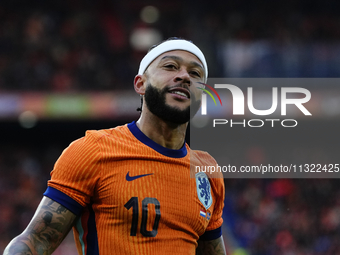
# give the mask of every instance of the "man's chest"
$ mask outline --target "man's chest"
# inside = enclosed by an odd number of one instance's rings
[[[190,177],[189,169],[189,165],[182,162],[171,162],[157,161],[149,159],[139,160],[134,160],[126,160],[107,162],[103,167],[103,173],[98,184],[98,191],[95,195],[94,208],[115,226],[122,226],[132,236],[139,235],[153,237],[159,234],[176,229],[180,231],[186,231],[190,234],[195,235],[199,235],[203,234],[209,222],[210,217],[212,213],[213,201],[212,194],[209,194],[212,202],[210,207],[205,206],[201,199],[202,195],[199,189],[201,183],[197,183],[196,179]]]

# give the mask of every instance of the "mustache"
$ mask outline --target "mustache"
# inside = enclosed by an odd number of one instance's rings
[[[190,90],[190,88],[187,84],[181,83],[179,84],[178,84],[171,86],[167,87],[168,90],[176,88],[183,88],[188,90],[189,92]]]

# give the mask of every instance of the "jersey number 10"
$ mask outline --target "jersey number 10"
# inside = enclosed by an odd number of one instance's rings
[[[157,235],[159,222],[161,217],[160,209],[160,205],[159,201],[155,198],[154,198],[147,197],[142,200],[142,219],[140,228],[140,232],[143,236],[148,237],[154,237]],[[131,197],[131,198],[124,206],[124,207],[129,210],[132,206],[132,212],[133,214],[131,227],[130,236],[136,236],[137,230],[139,211],[138,201],[138,197]],[[150,204],[154,204],[155,206],[155,212],[156,214],[152,231],[148,231],[147,229],[148,210],[148,205]]]

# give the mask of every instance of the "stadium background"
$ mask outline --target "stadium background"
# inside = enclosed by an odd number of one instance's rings
[[[190,39],[200,46],[205,53],[209,64],[209,76],[214,77],[340,77],[340,19],[338,15],[340,3],[336,1],[257,1],[241,0],[199,2],[190,0],[165,2],[128,0],[122,1],[47,1],[39,0],[33,1],[13,0],[0,2],[0,245],[0,254],[12,238],[22,232],[31,218],[41,198],[54,163],[62,151],[71,141],[84,135],[85,130],[105,128],[126,123],[138,118],[136,110],[140,103],[132,88],[139,62],[149,45],[172,36],[178,36]],[[229,254],[237,255],[302,254],[339,254],[340,198],[339,179],[226,179],[226,198],[224,236]],[[340,95],[339,86],[310,88],[313,97],[319,97],[323,111],[315,114],[308,120],[310,139],[302,139],[292,131],[289,141],[281,144],[271,144],[271,138],[279,134],[273,129],[265,129],[260,133],[244,135],[239,129],[229,130],[231,144],[238,145],[229,152],[235,162],[246,162],[250,165],[265,162],[275,149],[286,158],[302,157],[307,162],[314,160],[329,163],[338,163],[339,146]],[[73,236],[69,236],[54,254],[74,254]],[[270,161],[280,165],[280,157]]]

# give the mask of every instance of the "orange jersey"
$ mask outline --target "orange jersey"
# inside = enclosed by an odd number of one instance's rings
[[[79,254],[99,254],[103,255],[120,254],[195,254],[198,238],[215,239],[221,235],[222,215],[224,196],[224,188],[223,179],[208,179],[205,173],[198,173],[195,178],[190,178],[190,165],[216,165],[215,161],[208,153],[200,151],[191,151],[187,143],[179,150],[173,150],[162,147],[143,134],[134,122],[127,125],[105,130],[95,131],[87,131],[86,136],[75,141],[66,148],[56,163],[54,169],[51,173],[51,179],[48,183],[48,190],[43,194],[58,202],[80,217],[74,228],[75,239]]]

